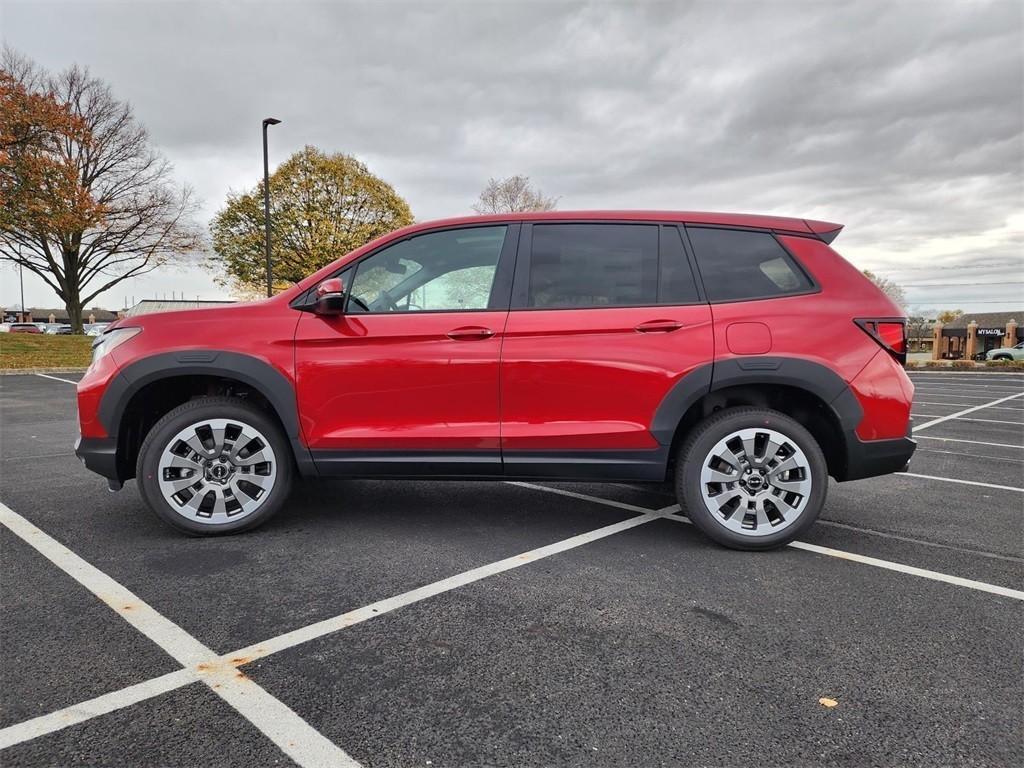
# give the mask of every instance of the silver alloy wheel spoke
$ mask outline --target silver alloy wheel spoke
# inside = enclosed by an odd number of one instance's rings
[[[167,504],[179,514],[195,523],[213,526],[236,521],[252,514],[268,500],[277,478],[277,457],[266,436],[254,427],[236,419],[205,419],[181,430],[166,443],[159,459],[157,477],[158,486]],[[251,444],[252,452],[240,457]]]
[[[753,427],[735,431],[719,441],[704,458],[701,470],[701,493],[706,508],[716,522],[729,530],[742,536],[759,537],[776,533],[792,525],[804,511],[813,486],[809,460],[792,439],[774,429]],[[743,448],[737,456],[740,444]]]

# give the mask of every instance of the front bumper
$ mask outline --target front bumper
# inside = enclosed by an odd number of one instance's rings
[[[84,464],[86,468],[103,476],[108,479],[108,487],[112,490],[118,490],[122,487],[123,483],[118,471],[117,462],[117,438],[87,438],[79,437],[75,444],[75,454]]]

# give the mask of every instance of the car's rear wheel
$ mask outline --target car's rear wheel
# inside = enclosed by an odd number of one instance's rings
[[[1011,361],[1012,357],[1010,355],[1003,354],[999,355],[994,355],[991,360],[998,361]]]
[[[710,417],[696,427],[680,448],[676,468],[676,492],[682,510],[697,527],[720,544],[734,549],[763,550],[783,546],[796,538],[814,522],[823,507],[827,491],[827,468],[823,452],[812,435],[794,419],[773,410],[750,407],[737,407],[724,410]]]
[[[141,493],[148,506],[163,520],[179,530],[196,535],[213,535],[241,532],[261,525],[280,509],[289,492],[293,473],[293,464],[289,446],[278,425],[262,411],[237,399],[224,397],[203,397],[188,402],[169,412],[151,429],[143,443],[138,457],[137,476]]]

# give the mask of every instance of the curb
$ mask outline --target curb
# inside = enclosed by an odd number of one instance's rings
[[[27,375],[38,374],[61,373],[84,373],[87,369],[83,367],[52,367],[48,368],[35,368],[13,369],[0,369],[0,376],[7,375]]]

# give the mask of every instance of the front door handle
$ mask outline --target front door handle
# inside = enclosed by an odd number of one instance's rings
[[[679,329],[683,327],[683,323],[672,320],[652,320],[636,326],[635,331],[642,333],[668,333]]]
[[[447,336],[454,340],[480,340],[487,339],[494,336],[494,331],[488,328],[476,326],[468,326],[454,329],[448,332]]]

